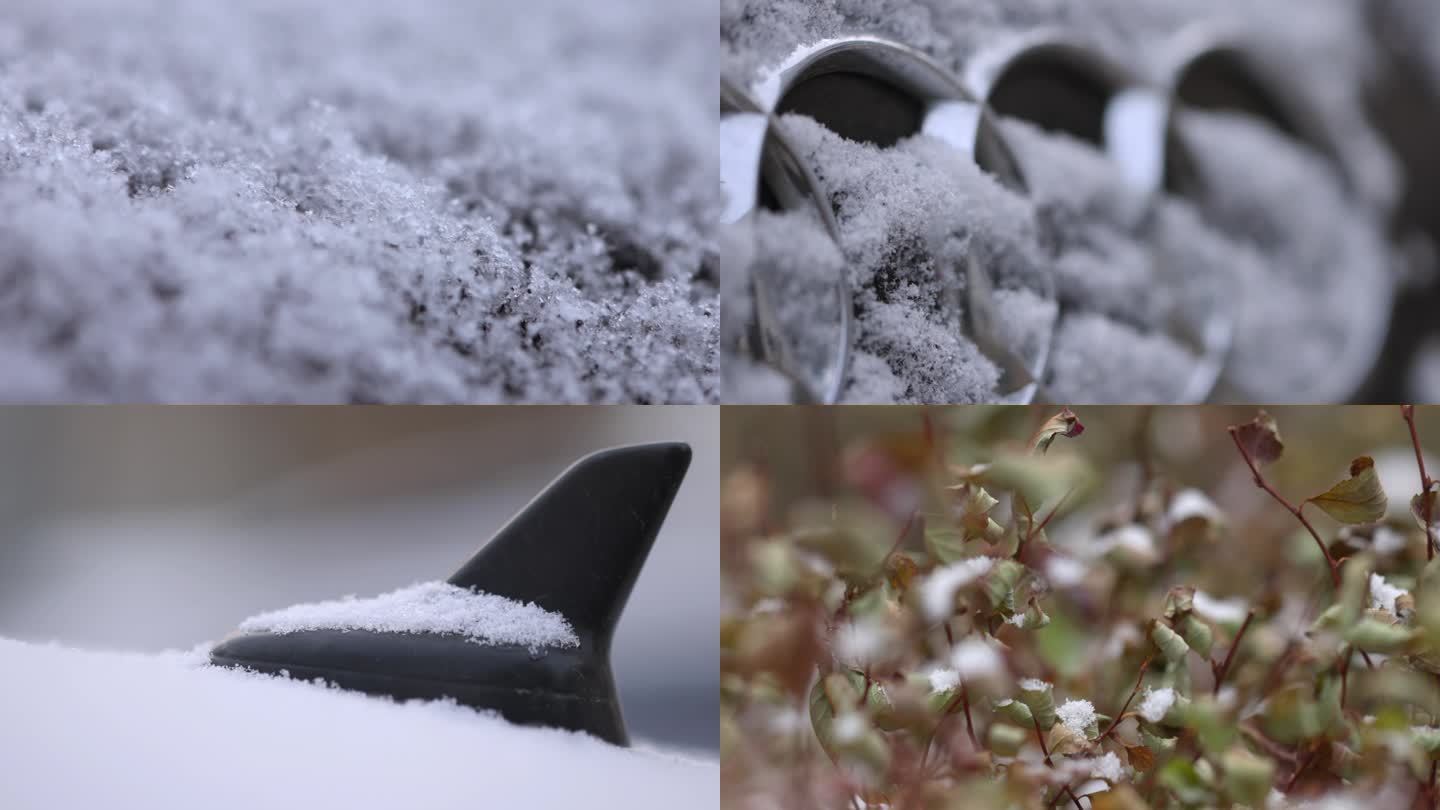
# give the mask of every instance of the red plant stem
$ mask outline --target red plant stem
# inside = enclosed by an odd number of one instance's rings
[[[1256,485],[1267,493],[1295,517],[1307,529],[1321,551],[1329,568],[1333,586],[1338,589],[1341,583],[1338,566],[1319,534],[1301,512],[1271,486],[1261,473],[1238,437],[1238,430],[1232,426],[1229,431],[1236,446],[1252,474]]]
[[[968,685],[962,683],[961,688],[961,700],[965,718],[968,736],[975,750],[978,751],[982,750],[977,738],[974,728],[968,696]]]
[[[1032,719],[1042,751],[1044,756],[1044,760],[1047,766],[1053,767],[1053,763],[1050,756],[1044,733],[1039,725],[1038,718],[1032,714]]]
[[[1129,706],[1138,692],[1143,681],[1144,675],[1155,654],[1151,653],[1141,664],[1134,687],[1119,711],[1112,719],[1109,725],[1097,739],[1097,744],[1105,739],[1117,728]]]
[[[1244,622],[1238,631],[1236,636],[1229,649],[1223,663],[1216,673],[1214,686],[1212,694],[1218,694],[1222,684],[1228,673],[1235,655],[1240,646],[1242,640],[1255,615],[1255,611],[1250,609]]]
[[[1424,461],[1423,454],[1414,419],[1414,405],[1405,405],[1401,407],[1402,416],[1407,424],[1421,478],[1422,486],[1421,500],[1427,555],[1427,560],[1434,559],[1435,544],[1431,530],[1432,520],[1431,500],[1428,496],[1434,481],[1428,476]]]
[[[1288,794],[1293,788],[1301,774],[1306,770],[1319,753],[1319,749],[1317,748],[1310,751],[1300,763],[1288,781],[1283,791]]]

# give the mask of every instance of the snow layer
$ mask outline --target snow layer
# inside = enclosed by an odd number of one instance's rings
[[[717,212],[714,9],[700,2],[539,0],[518,11],[501,3],[298,0],[9,0],[0,19],[0,346],[0,399],[351,401],[709,401],[718,397],[718,312],[713,224]]]
[[[1139,715],[1149,723],[1159,723],[1170,710],[1175,701],[1176,695],[1173,689],[1168,687],[1156,690],[1147,690],[1145,696],[1138,709]]]
[[[1056,713],[1061,723],[1083,734],[1093,725],[1097,723],[1097,716],[1093,705],[1089,700],[1071,699],[1066,701],[1056,709]]]
[[[538,808],[719,808],[718,764],[651,750],[617,748],[576,732],[512,726],[496,717],[446,703],[402,704],[304,683],[205,666],[203,653],[150,656],[82,651],[0,639],[0,718],[1,807],[13,810],[77,807],[188,809],[200,804],[216,810],[253,810],[267,807],[434,808],[515,807]],[[76,763],[84,763],[84,778],[76,778]]]
[[[360,599],[350,596],[337,600],[298,605],[248,618],[238,628],[243,632],[270,632],[284,634],[317,629],[368,630],[381,632],[457,634],[478,645],[524,645],[534,650],[544,647],[576,647],[580,642],[569,622],[560,614],[542,609],[533,603],[525,603],[440,582],[417,584],[372,598]]]

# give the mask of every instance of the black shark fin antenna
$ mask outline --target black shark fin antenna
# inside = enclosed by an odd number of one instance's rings
[[[689,446],[681,443],[655,443],[599,451],[577,461],[508,522],[477,553],[450,577],[449,583],[535,604],[564,616],[597,650],[607,651],[624,606],[692,459]]]

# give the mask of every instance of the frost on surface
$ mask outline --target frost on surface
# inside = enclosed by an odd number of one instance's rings
[[[283,634],[319,629],[362,630],[381,632],[458,634],[479,645],[517,645],[537,649],[547,647],[577,647],[579,640],[567,619],[559,614],[525,603],[440,582],[429,582],[414,585],[372,598],[358,599],[352,596],[337,600],[298,605],[248,618],[240,626],[241,632],[269,632]]]
[[[524,14],[500,5],[450,0],[413,4],[271,0],[238,3],[156,0],[13,0],[0,18],[0,301],[0,340],[9,374],[0,384],[3,399],[297,401],[708,401],[718,397],[718,310],[713,223],[720,204],[715,186],[713,32],[701,7],[650,0],[605,9],[577,0],[542,0]]]
[[[103,807],[187,810],[201,803],[216,810],[253,810],[258,807],[343,807],[372,810],[418,807],[446,810],[486,807],[567,808],[718,808],[718,764],[663,751],[618,748],[577,732],[514,726],[493,715],[442,702],[404,704],[302,682],[206,666],[202,655],[99,653],[0,639],[0,667],[7,687],[0,691],[0,757],[6,777],[0,780],[0,805],[10,810],[68,807]],[[77,760],[96,764],[83,779],[72,778]]]

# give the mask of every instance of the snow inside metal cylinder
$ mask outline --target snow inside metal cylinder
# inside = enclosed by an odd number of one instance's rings
[[[1338,402],[1352,400],[1375,368],[1387,337],[1397,281],[1398,258],[1386,235],[1385,213],[1359,199],[1354,170],[1345,159],[1341,138],[1298,84],[1268,60],[1266,48],[1239,32],[1203,23],[1182,30],[1166,43],[1150,65],[1173,103],[1167,115],[1175,152],[1167,160],[1165,186],[1170,193],[1191,203],[1201,225],[1194,242],[1214,244],[1235,275],[1232,302],[1237,314],[1235,346],[1221,379],[1220,397],[1250,401]]]
[[[720,175],[723,209],[721,221],[723,306],[722,335],[726,357],[723,368],[726,402],[835,404],[845,381],[851,345],[851,295],[835,218],[813,175],[759,105],[732,83],[721,80]]]
[[[1216,384],[1233,334],[1233,302],[1227,300],[1228,271],[1211,256],[1192,252],[1176,236],[1188,232],[1184,215],[1164,193],[1167,159],[1184,157],[1167,130],[1168,99],[1135,72],[1060,34],[1039,32],[994,42],[965,60],[961,77],[968,90],[995,111],[1002,132],[1016,152],[1028,180],[1042,226],[1041,237],[1054,265],[1061,312],[1044,392],[1055,401],[1192,403],[1207,400]]]
[[[856,320],[849,376],[842,398],[849,402],[1029,402],[1046,370],[1057,311],[1052,275],[1039,252],[1023,174],[988,112],[944,68],[919,51],[878,37],[858,36],[803,45],[750,88],[761,110],[769,113],[780,144],[788,142],[816,178],[821,207],[833,212],[844,254]],[[767,207],[762,188],[756,207]],[[788,321],[797,317],[782,310],[779,317]]]

